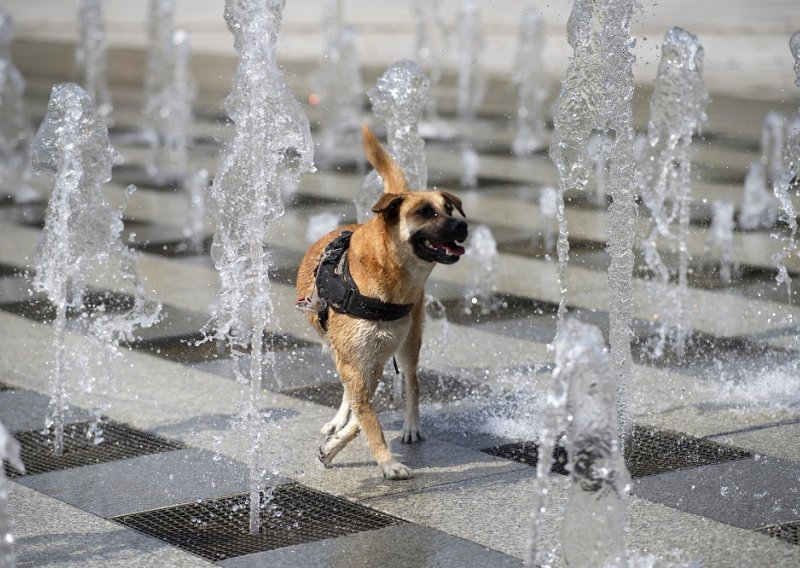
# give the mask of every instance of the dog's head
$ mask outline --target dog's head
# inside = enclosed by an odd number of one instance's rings
[[[465,221],[454,216],[456,212],[465,218],[461,200],[451,193],[444,191],[408,191],[405,177],[401,168],[365,125],[362,130],[364,146],[369,161],[381,176],[384,183],[384,193],[372,209],[387,226],[395,232],[416,258],[428,263],[454,264],[464,253],[464,247],[460,245],[468,236],[468,227]]]

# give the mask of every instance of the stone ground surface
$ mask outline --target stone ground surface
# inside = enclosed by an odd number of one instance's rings
[[[241,392],[224,352],[194,342],[207,317],[219,282],[208,254],[166,256],[182,236],[190,205],[182,188],[157,186],[143,172],[148,150],[135,143],[141,101],[134,80],[143,60],[136,48],[113,51],[115,117],[112,140],[125,159],[106,188],[110,201],[122,205],[128,182],[139,185],[125,209],[127,241],[143,251],[138,261],[150,295],[164,302],[164,320],[144,333],[123,359],[109,361],[114,383],[88,394],[72,379],[70,423],[86,421],[98,407],[114,422],[170,442],[125,458],[39,473],[35,471],[11,479],[10,505],[20,566],[519,566],[524,555],[535,469],[529,465],[530,449],[498,455],[494,447],[535,441],[551,366],[547,346],[553,338],[558,297],[553,253],[543,245],[552,226],[537,204],[543,186],[555,184],[555,173],[544,153],[524,161],[508,153],[513,102],[506,82],[494,81],[480,118],[467,128],[467,136],[480,150],[479,188],[458,187],[461,164],[453,142],[429,140],[427,149],[431,183],[453,189],[464,201],[471,227],[488,225],[497,240],[496,292],[508,305],[483,318],[466,313],[460,301],[476,267],[469,259],[434,271],[428,289],[447,306],[448,321],[430,319],[422,359],[422,418],[427,440],[415,446],[401,445],[402,403],[393,393],[394,373],[388,368],[376,400],[391,448],[416,474],[409,482],[384,482],[362,439],[354,440],[327,470],[316,461],[320,427],[332,417],[341,390],[331,364],[294,305],[292,278],[308,242],[305,235],[311,215],[333,211],[343,224],[355,218],[352,199],[360,182],[358,148],[345,151],[342,166],[308,175],[288,202],[286,215],[270,228],[277,379],[266,379],[265,450],[274,463],[275,507],[263,513],[276,544],[253,551],[243,535],[220,537],[222,520],[193,512],[178,520],[178,506],[205,503],[247,492],[248,440],[230,427]],[[631,412],[639,431],[659,434],[663,446],[633,454],[627,545],[632,559],[666,566],[700,562],[705,566],[799,566],[800,477],[797,297],[777,288],[770,259],[778,241],[767,231],[735,234],[735,248],[743,276],[730,285],[719,285],[715,276],[716,256],[706,246],[711,202],[722,199],[741,203],[744,172],[758,154],[759,123],[768,110],[795,111],[797,97],[778,92],[755,100],[742,98],[750,54],[742,56],[739,81],[719,81],[704,137],[696,142],[693,220],[688,246],[694,258],[690,292],[692,341],[686,358],[648,356],[662,288],[637,277]],[[48,404],[53,329],[28,309],[31,265],[45,205],[3,203],[0,216],[0,421],[21,439],[42,428]],[[585,321],[607,328],[606,211],[582,196],[572,196],[567,208],[573,251],[568,279],[570,313]],[[28,80],[28,108],[35,126],[42,118],[51,84],[69,77],[71,51],[65,13],[55,11],[52,26],[35,35],[31,17],[15,53]],[[192,167],[216,171],[220,151],[232,128],[218,118],[235,62],[222,49],[196,58],[195,67],[204,70],[193,133]],[[554,473],[545,540],[555,550],[562,529],[558,512],[567,499],[568,479]],[[786,31],[777,3],[766,11],[771,27],[752,17],[751,42]],[[300,99],[306,98],[309,66],[290,60],[286,72]],[[169,534],[209,541],[222,556],[205,559],[186,543],[176,547]],[[160,515],[161,538],[130,528],[152,510]],[[97,348],[72,324],[67,345],[88,354]],[[648,92],[643,88],[634,101],[637,130],[645,129]],[[98,273],[93,285],[96,289],[123,291],[111,276]],[[795,537],[767,537],[764,528],[780,526]],[[738,2],[731,20],[747,21],[749,10]],[[36,186],[45,196],[51,181],[36,178]],[[795,258],[787,267],[794,277],[800,268]],[[781,61],[781,51],[768,49],[774,60]]]

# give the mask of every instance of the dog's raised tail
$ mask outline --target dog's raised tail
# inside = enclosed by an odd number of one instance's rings
[[[398,193],[407,190],[407,182],[403,171],[400,166],[380,142],[368,126],[365,123],[362,127],[362,140],[364,148],[368,161],[380,175],[384,183],[384,192],[389,193]]]

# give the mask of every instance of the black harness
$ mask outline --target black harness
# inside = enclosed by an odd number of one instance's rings
[[[360,294],[359,290],[350,273],[347,253],[352,235],[352,231],[344,231],[325,248],[316,272],[316,293],[323,302],[318,303],[316,308],[322,329],[327,331],[327,324],[330,308],[337,312],[372,321],[392,321],[400,319],[410,313],[414,304],[398,304],[386,302]]]

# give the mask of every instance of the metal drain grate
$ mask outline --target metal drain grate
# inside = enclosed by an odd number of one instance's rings
[[[665,472],[753,457],[751,453],[742,449],[672,431],[656,429],[635,424],[627,442],[626,465],[632,478],[638,478]],[[532,442],[518,442],[481,450],[486,453],[536,467],[538,445]],[[567,474],[565,467],[568,460],[566,450],[558,445],[554,452],[555,463],[552,469],[554,473]]]
[[[262,528],[258,535],[249,534],[249,500],[247,494],[243,494],[117,517],[111,519],[123,525],[159,539],[213,562],[238,556],[377,529],[407,522],[398,518],[331,495],[319,492],[298,484],[290,484],[276,487],[270,501],[261,513]]]
[[[751,453],[745,450],[673,431],[656,429],[635,424],[627,441],[626,464],[632,477],[642,477],[654,474],[752,457]]]
[[[770,525],[756,529],[757,532],[782,540],[794,545],[800,545],[800,520],[776,525]]]
[[[487,395],[490,388],[475,381],[465,380],[457,376],[440,373],[429,369],[419,369],[418,374],[420,389],[420,400],[426,403],[445,402],[453,402],[477,395]],[[343,388],[341,381],[310,386],[287,389],[281,393],[294,397],[337,409],[342,399]],[[385,380],[379,384],[372,401],[376,411],[381,412],[398,409],[404,404],[403,400],[397,401],[392,399],[391,391]]]
[[[488,454],[536,467],[538,463],[538,444],[531,442],[517,442],[484,449],[480,451]],[[568,473],[565,467],[568,459],[566,450],[561,446],[555,446],[553,453],[553,457],[554,461],[551,470],[552,473],[563,475]]]
[[[66,425],[64,436],[64,450],[62,456],[54,456],[52,448],[52,437],[37,430],[18,432],[13,435],[21,445],[21,458],[29,475],[113,461],[186,448],[182,442],[166,439],[156,435],[135,429],[127,425],[111,421],[102,423],[103,441],[96,446],[88,435],[93,422],[87,421]],[[6,476],[11,477],[19,477],[19,473],[6,466]]]
[[[231,356],[229,347],[225,344],[212,339],[207,341],[203,332],[196,332],[182,335],[141,339],[128,344],[129,348],[148,352],[166,359],[186,364],[204,362],[227,358]],[[272,351],[278,351],[300,349],[314,345],[312,343],[287,334],[279,333],[267,333],[264,342],[265,349]]]

